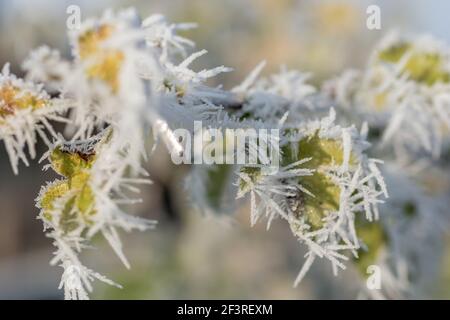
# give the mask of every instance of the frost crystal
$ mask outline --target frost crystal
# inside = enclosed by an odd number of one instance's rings
[[[101,233],[127,268],[130,266],[122,250],[122,245],[118,235],[118,227],[128,232],[135,229],[143,231],[153,226],[155,222],[137,218],[127,214],[120,209],[120,205],[136,203],[139,199],[130,198],[125,191],[137,192],[135,184],[149,183],[149,180],[134,178],[126,178],[124,174],[127,165],[114,147],[114,134],[107,130],[101,134],[88,140],[83,141],[67,142],[63,141],[57,142],[48,155],[51,168],[63,178],[48,184],[42,188],[39,196],[36,201],[37,205],[41,210],[39,217],[43,220],[45,229],[48,237],[54,239],[54,244],[57,249],[52,264],[60,263],[64,270],[62,281],[67,298],[87,298],[87,292],[92,290],[90,283],[94,278],[110,283],[110,281],[82,265],[77,255],[97,233]]]
[[[52,120],[63,120],[57,114],[65,108],[60,102],[50,99],[49,95],[42,89],[42,87],[18,78],[9,72],[9,64],[5,64],[0,75],[0,139],[4,142],[14,173],[18,174],[19,160],[28,165],[28,161],[24,150],[26,146],[31,158],[36,157],[35,145],[38,134],[49,146],[50,144],[49,140],[45,131],[47,131],[54,136],[56,135],[49,121]]]
[[[450,125],[450,112],[448,94],[450,86],[450,71],[449,48],[442,43],[430,37],[424,36],[413,39],[402,38],[395,34],[391,34],[380,42],[373,55],[366,69],[362,72],[350,71],[338,78],[329,82],[326,86],[326,90],[333,98],[346,112],[359,114],[373,127],[383,129],[382,146],[391,146],[400,160],[408,162],[418,154],[425,152],[438,159],[442,148],[443,140],[447,140],[447,129]]]
[[[377,205],[382,202],[381,197],[387,197],[387,193],[383,179],[376,166],[377,160],[367,158],[364,154],[367,145],[354,128],[344,128],[334,125],[335,113],[331,110],[329,117],[317,121],[312,120],[296,126],[288,123],[283,126],[285,131],[282,161],[285,165],[277,174],[266,176],[261,174],[258,167],[243,167],[239,174],[239,197],[250,192],[252,208],[251,221],[253,225],[263,213],[268,217],[268,227],[274,217],[281,217],[288,222],[294,235],[308,247],[306,261],[295,282],[295,286],[301,281],[316,257],[328,259],[331,263],[335,274],[341,269],[345,269],[344,262],[349,259],[343,252],[348,251],[357,256],[360,243],[356,230],[356,219],[358,215],[371,222],[379,217]]]

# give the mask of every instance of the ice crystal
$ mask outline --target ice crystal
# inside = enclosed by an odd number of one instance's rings
[[[397,157],[404,161],[408,161],[424,152],[438,158],[444,141],[448,140],[447,133],[449,125],[448,89],[450,77],[449,50],[447,46],[431,37],[423,36],[411,39],[402,38],[395,34],[391,34],[380,42],[366,69],[362,72],[350,71],[328,84],[327,89],[339,105],[349,112],[358,113],[375,128],[382,128],[382,146],[389,146],[393,147]]]
[[[63,178],[50,183],[43,187],[36,201],[37,205],[41,210],[39,217],[43,220],[48,237],[52,238],[57,249],[52,264],[60,263],[64,270],[62,281],[67,297],[72,298],[87,298],[87,292],[92,290],[90,283],[94,278],[111,283],[113,283],[82,265],[77,256],[95,234],[100,233],[104,236],[123,263],[129,268],[129,264],[122,250],[122,245],[116,229],[120,228],[126,231],[136,230],[145,230],[153,226],[155,222],[134,217],[128,215],[120,209],[120,205],[134,203],[139,200],[128,197],[123,190],[130,189],[136,192],[135,184],[148,183],[148,180],[136,178],[127,178],[124,173],[123,161],[117,155],[117,150],[111,151],[114,140],[112,132],[109,130],[88,140],[71,142],[61,141],[57,142],[48,155],[51,168]],[[117,160],[111,161],[112,152]]]
[[[19,160],[28,165],[27,157],[24,149],[27,148],[32,159],[36,156],[35,145],[38,135],[49,145],[50,143],[46,131],[52,135],[56,135],[49,121],[52,120],[62,120],[57,114],[66,108],[58,100],[52,100],[48,94],[43,90],[41,86],[23,80],[10,73],[8,63],[3,68],[0,74],[0,139],[4,142],[14,173],[18,174]]]
[[[306,261],[295,282],[295,286],[302,280],[314,260],[318,257],[327,259],[331,262],[335,274],[341,269],[346,269],[344,262],[350,258],[341,252],[350,251],[356,256],[360,245],[356,231],[355,218],[361,216],[370,222],[379,218],[377,203],[383,202],[381,198],[388,195],[384,182],[376,166],[377,160],[367,158],[363,151],[368,147],[355,128],[344,128],[334,125],[335,115],[333,109],[327,118],[308,122],[296,127],[286,124],[282,159],[283,167],[274,175],[264,176],[257,167],[243,167],[239,174],[239,197],[250,192],[252,207],[252,224],[254,224],[264,212],[268,218],[268,227],[273,218],[280,217],[288,222],[294,235],[308,247]],[[259,204],[255,199],[259,196]]]

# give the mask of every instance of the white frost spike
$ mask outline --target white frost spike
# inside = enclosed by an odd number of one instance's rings
[[[255,165],[254,168],[261,170],[256,177],[252,177],[246,173],[242,171],[238,173],[239,179],[244,182],[238,181],[238,185],[244,183],[244,187],[238,190],[237,198],[241,198],[250,192],[252,202],[251,211],[251,224],[254,225],[263,214],[268,218],[268,226],[274,218],[278,216],[288,219],[288,213],[276,202],[280,198],[296,196],[296,192],[303,190],[308,191],[298,183],[286,184],[283,182],[287,180],[292,180],[297,177],[312,175],[312,170],[306,169],[299,169],[297,168],[310,159],[303,159],[287,166],[280,168],[278,172],[273,173],[264,171],[262,166]]]
[[[348,129],[343,129],[342,132],[343,152],[343,157],[342,170],[347,172],[350,159],[352,145],[351,142],[351,137]]]
[[[207,53],[207,50],[203,49],[203,50],[197,52],[190,55],[189,57],[179,64],[179,67],[182,68],[187,68],[193,61]]]
[[[183,151],[183,147],[171,130],[166,122],[161,119],[157,119],[159,120],[156,120],[153,127],[154,133],[155,138],[161,137],[166,145],[167,148],[171,155],[172,154],[181,155]],[[156,142],[155,145],[156,147]]]
[[[310,252],[307,253],[307,258],[300,271],[297,277],[294,282],[293,287],[297,287],[304,277],[309,270],[313,263],[315,259],[315,254],[310,251]]]
[[[233,92],[240,93],[245,93],[255,82],[266,65],[266,61],[264,60],[259,63],[245,79],[240,85],[232,89]]]

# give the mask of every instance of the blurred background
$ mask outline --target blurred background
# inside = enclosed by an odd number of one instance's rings
[[[268,65],[264,73],[275,71],[282,65],[313,73],[312,83],[317,84],[349,67],[358,68],[364,65],[373,46],[387,31],[398,30],[409,33],[430,33],[450,42],[448,15],[450,2],[438,0],[355,1],[281,0],[230,0],[112,1],[0,0],[0,66],[10,61],[13,73],[21,75],[20,64],[32,48],[45,44],[58,49],[68,58],[70,52],[66,35],[66,8],[72,4],[80,5],[82,19],[99,14],[106,8],[118,9],[133,6],[138,9],[142,17],[161,12],[174,22],[198,22],[199,28],[184,34],[196,42],[198,49],[207,49],[209,54],[195,62],[195,68],[208,68],[223,64],[234,68],[234,72],[221,76],[214,80],[228,88],[241,81],[260,60],[267,59]],[[173,298],[310,299],[356,298],[357,283],[348,280],[355,276],[353,269],[343,272],[336,278],[332,277],[329,264],[318,261],[299,288],[293,289],[292,284],[303,262],[304,252],[283,223],[275,223],[268,233],[263,224],[250,228],[248,207],[242,207],[232,216],[205,216],[192,208],[187,196],[190,186],[185,186],[183,178],[189,168],[170,166],[168,155],[162,150],[156,153],[148,167],[155,184],[142,189],[144,203],[129,209],[135,214],[160,221],[156,230],[143,233],[123,234],[124,250],[132,265],[131,272],[125,268],[102,239],[95,239],[97,249],[85,251],[82,258],[87,266],[100,272],[124,286],[122,290],[97,283],[92,298],[155,299]],[[0,299],[22,298],[31,299],[62,298],[62,291],[56,290],[62,269],[48,266],[52,253],[52,245],[42,232],[42,222],[36,219],[38,211],[33,204],[42,183],[54,178],[35,162],[28,168],[21,166],[19,176],[13,176],[4,147],[0,143]],[[430,297],[450,298],[449,254],[442,265],[442,275],[430,292]],[[366,27],[366,7],[377,3],[381,8],[382,29],[370,31]],[[46,151],[41,145],[40,154]]]

